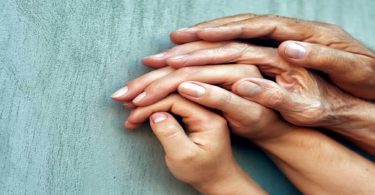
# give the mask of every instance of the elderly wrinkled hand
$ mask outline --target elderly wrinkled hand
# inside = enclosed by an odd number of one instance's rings
[[[200,40],[204,40],[212,42],[225,41],[236,39],[247,39],[262,38],[274,40],[278,42],[282,42],[278,48],[278,52],[284,59],[293,64],[323,71],[330,76],[331,80],[339,87],[348,92],[359,97],[370,99],[375,99],[375,54],[339,27],[331,24],[313,21],[307,21],[279,16],[269,15],[241,14],[217,19],[195,25],[190,28],[186,28],[175,31],[171,33],[171,39],[176,43],[185,43]]]
[[[160,67],[167,66],[178,68],[193,66],[200,66],[210,64],[223,64],[230,63],[253,64],[257,65],[264,74],[275,77],[276,83],[272,81],[258,78],[250,78],[239,81],[233,91],[241,96],[265,106],[279,111],[285,119],[294,124],[305,126],[323,127],[340,133],[357,143],[361,147],[370,153],[375,154],[375,128],[375,105],[366,101],[348,94],[320,77],[317,73],[307,71],[304,67],[298,66],[283,57],[276,48],[260,46],[238,41],[208,42],[204,41],[195,41],[195,42],[179,45],[160,54],[143,58],[143,64],[153,67]],[[351,71],[352,75],[357,73]]]

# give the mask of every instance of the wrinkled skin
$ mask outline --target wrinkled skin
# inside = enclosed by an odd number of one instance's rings
[[[296,125],[322,127],[335,131],[353,140],[361,147],[373,154],[375,153],[375,131],[373,127],[375,122],[375,105],[345,93],[340,89],[323,79],[317,74],[309,71],[302,67],[292,64],[279,55],[276,48],[257,46],[251,44],[239,42],[213,42],[198,41],[177,46],[165,52],[161,55],[146,57],[143,61],[146,65],[156,67],[170,66],[176,68],[183,69],[210,64],[236,63],[257,65],[263,74],[275,77],[276,83],[269,80],[253,78],[247,78],[239,81],[232,86],[232,91],[245,98],[280,112],[284,119]],[[249,82],[258,86],[260,93],[252,96],[241,93],[240,84]],[[168,86],[166,81],[164,86]]]
[[[179,44],[202,40],[213,42],[225,41],[237,39],[245,39],[262,38],[274,40],[281,43],[278,49],[279,55],[292,64],[310,68],[320,70],[328,74],[333,82],[342,89],[356,96],[369,99],[375,99],[375,54],[339,27],[335,25],[313,21],[306,21],[292,18],[270,15],[242,14],[238,15],[220,18],[194,25],[193,27],[178,30],[171,33],[171,40]],[[288,47],[291,43],[295,43],[305,48],[306,52],[304,56],[292,57],[288,55]]]
[[[225,42],[215,43],[200,41],[174,47],[164,53],[163,57],[145,57],[144,63],[151,66],[153,65],[161,67],[167,65],[177,68],[182,68],[190,66],[196,66],[210,64],[235,63],[246,64],[256,64],[263,73],[275,77],[277,85],[271,81],[261,80],[272,86],[267,88],[267,94],[260,97],[267,106],[274,109],[281,106],[284,108],[281,113],[284,118],[296,125],[313,126],[327,126],[342,122],[336,120],[334,114],[338,112],[343,106],[350,106],[350,102],[357,99],[347,95],[340,90],[318,76],[302,67],[294,66],[279,56],[275,48],[262,47],[240,42]],[[174,58],[183,54],[184,58]],[[232,90],[237,91],[236,86]]]

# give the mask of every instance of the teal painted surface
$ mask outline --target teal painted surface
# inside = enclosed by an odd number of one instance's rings
[[[168,172],[163,161],[163,154],[160,146],[146,125],[134,133],[126,133],[122,128],[122,123],[127,113],[119,104],[111,101],[109,97],[112,92],[123,84],[147,71],[139,62],[141,57],[161,51],[171,46],[167,33],[179,27],[184,27],[203,20],[245,12],[278,14],[309,19],[322,20],[340,25],[373,49],[375,45],[374,29],[375,1],[343,1],[339,0],[301,1],[257,1],[231,0],[211,1],[205,0],[187,1],[145,0],[141,1],[123,0],[63,0],[0,0],[0,194],[155,194],[159,195],[178,194],[196,194],[192,188],[175,180]],[[244,168],[265,188],[272,194],[299,194],[293,187],[265,156],[256,149],[246,144],[237,142],[234,146],[236,157]]]

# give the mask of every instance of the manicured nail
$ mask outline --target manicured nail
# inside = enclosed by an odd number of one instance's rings
[[[118,98],[124,95],[128,92],[128,87],[126,86],[124,87],[123,87],[115,92],[116,93],[113,93],[111,97],[114,98]]]
[[[133,100],[133,103],[137,103],[136,104],[140,102],[146,95],[146,92],[144,92],[140,94]]]
[[[295,43],[290,43],[286,46],[285,51],[285,55],[290,58],[297,59],[301,59],[305,57],[307,51],[306,48],[299,44]]]
[[[155,113],[150,117],[153,123],[158,123],[164,121],[166,118],[167,120],[167,115],[163,113]]]
[[[253,97],[257,95],[260,91],[261,90],[260,86],[254,83],[248,81],[244,81],[240,83],[237,88],[237,91],[239,95],[247,97]]]
[[[179,60],[184,58],[188,55],[179,55],[177,56],[175,56],[168,59],[172,60]]]
[[[162,58],[166,53],[167,52],[164,52],[150,56],[147,57],[154,58]]]
[[[181,93],[183,93],[187,95],[195,97],[199,97],[203,95],[205,95],[204,94],[206,90],[205,88],[199,85],[192,83],[186,82],[181,84],[179,89]]]

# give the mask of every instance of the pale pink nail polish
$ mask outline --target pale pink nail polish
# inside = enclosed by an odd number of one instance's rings
[[[193,83],[187,82],[180,84],[179,90],[180,92],[190,96],[197,97],[201,97],[206,91],[207,90],[203,87],[199,85]]]
[[[133,100],[133,103],[137,103],[136,104],[141,102],[142,100],[143,98],[144,100],[144,96],[145,98],[147,94],[145,93],[147,92],[144,92],[140,94]]]
[[[118,90],[114,93],[113,93],[111,97],[114,98],[118,98],[124,95],[128,92],[128,87],[126,86]]]
[[[163,113],[156,113],[154,114],[150,117],[154,124],[155,123],[159,123],[163,121],[167,118],[167,115]]]

